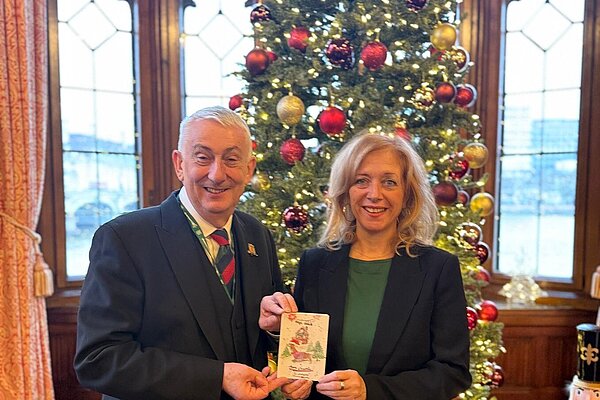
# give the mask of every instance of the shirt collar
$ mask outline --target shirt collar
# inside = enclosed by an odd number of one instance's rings
[[[185,187],[182,187],[179,194],[179,198],[181,202],[191,215],[198,224],[202,232],[205,237],[208,237],[216,230],[221,228],[217,227],[216,227],[201,217],[191,202],[187,194]],[[225,224],[222,228],[226,230],[228,235],[231,241],[231,230],[233,215],[231,215]]]

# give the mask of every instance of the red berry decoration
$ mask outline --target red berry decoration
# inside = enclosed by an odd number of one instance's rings
[[[480,242],[475,245],[475,255],[478,259],[480,262],[480,264],[484,264],[487,259],[489,258],[490,250],[489,246],[485,243],[484,242]]]
[[[250,16],[250,20],[252,24],[259,22],[267,21],[271,20],[271,11],[265,6],[261,4],[256,7],[251,11]]]
[[[475,102],[477,98],[477,90],[473,85],[469,84],[463,84],[457,86],[457,90],[456,95],[454,99],[454,103],[462,107],[468,107],[472,106]]]
[[[285,209],[283,213],[283,221],[286,228],[292,233],[299,234],[303,232],[309,225],[309,218],[308,214],[302,207],[298,206],[293,206]]]
[[[378,41],[368,43],[362,50],[360,57],[366,67],[371,70],[374,71],[382,67],[384,64],[387,57],[387,47],[382,43]]]
[[[228,105],[231,110],[235,110],[240,107],[243,103],[243,99],[241,95],[235,95],[230,98],[229,103]]]
[[[288,40],[288,45],[293,48],[297,49],[304,53],[308,45],[308,40],[311,34],[309,30],[305,27],[299,26],[301,27],[296,27],[292,29],[290,33],[290,37]]]
[[[271,62],[269,56],[265,50],[257,48],[250,51],[247,55],[245,64],[247,69],[252,76],[259,75],[265,72]]]
[[[449,206],[455,203],[457,199],[458,193],[458,189],[456,185],[451,182],[446,181],[435,185],[432,189],[437,204],[443,206]]]
[[[468,327],[469,330],[473,330],[477,325],[478,318],[478,314],[476,310],[474,308],[470,307],[466,307],[466,312]]]
[[[342,133],[345,127],[346,123],[346,117],[344,112],[340,109],[334,106],[329,106],[319,114],[318,119],[319,126],[321,130],[330,136],[334,136],[338,135]]]
[[[456,94],[456,88],[454,84],[450,82],[443,82],[438,84],[435,90],[435,100],[441,103],[447,103],[451,102],[454,98]]]
[[[462,205],[467,206],[470,200],[470,196],[467,192],[463,190],[459,190],[458,192],[457,201],[462,204]]]
[[[406,0],[406,4],[409,9],[415,11],[419,11],[424,8],[427,3],[427,0]]]
[[[490,282],[490,278],[491,278],[490,274],[486,269],[481,266],[478,266],[477,271],[475,274],[475,279],[488,283]]]
[[[329,41],[326,51],[326,55],[330,62],[334,65],[340,66],[345,69],[351,68],[353,61],[353,50],[349,40],[345,38],[337,38]]]
[[[498,316],[498,310],[496,304],[492,301],[488,300],[484,300],[476,306],[478,313],[479,319],[490,322],[492,322],[496,320]]]
[[[280,154],[283,159],[286,163],[290,165],[294,165],[297,161],[301,161],[303,159],[305,152],[305,148],[301,141],[295,138],[291,138],[283,142],[280,148]]]
[[[257,141],[253,139],[251,143],[252,151],[256,151],[256,150],[258,146]]]

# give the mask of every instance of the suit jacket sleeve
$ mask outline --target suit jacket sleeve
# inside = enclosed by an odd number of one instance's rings
[[[109,222],[100,228],[94,236],[90,253],[90,267],[82,291],[78,321],[77,349],[74,364],[77,375],[82,385],[112,396],[129,399],[220,399],[224,362],[194,355],[151,346],[143,347],[137,337],[142,328],[145,303],[145,293],[143,276],[132,260],[122,238]]]

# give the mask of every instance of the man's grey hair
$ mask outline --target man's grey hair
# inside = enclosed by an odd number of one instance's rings
[[[251,142],[250,135],[250,131],[245,121],[235,112],[227,108],[220,106],[211,106],[199,110],[190,115],[182,120],[180,124],[178,144],[177,147],[180,152],[182,149],[186,134],[186,127],[190,122],[204,120],[212,120],[217,122],[226,127],[234,127],[243,130],[247,135],[249,144]],[[252,151],[250,145],[249,148],[250,154]]]

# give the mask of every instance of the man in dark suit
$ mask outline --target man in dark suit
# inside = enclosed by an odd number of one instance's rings
[[[176,173],[183,186],[160,205],[125,214],[101,226],[95,234],[90,252],[90,266],[82,291],[78,320],[77,349],[74,364],[78,378],[82,385],[103,393],[105,399],[261,399],[287,380],[268,377],[267,353],[271,338],[258,327],[260,298],[283,288],[274,242],[268,230],[256,219],[235,209],[255,167],[248,127],[236,113],[221,107],[210,107],[196,112],[181,123],[178,147],[172,157]]]

